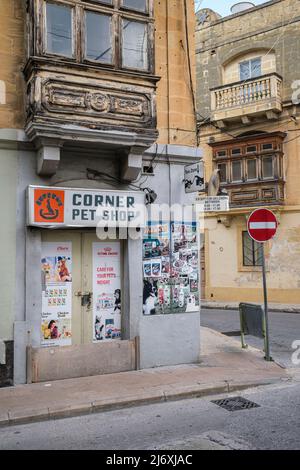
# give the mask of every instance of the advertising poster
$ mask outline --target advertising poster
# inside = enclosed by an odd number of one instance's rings
[[[93,292],[94,296],[93,309],[93,342],[121,339],[121,295],[120,258],[120,246],[119,242],[110,242],[106,243],[101,242],[97,243],[93,243]]]
[[[42,300],[41,339],[41,346],[66,346],[72,344],[72,242],[64,242],[56,243],[42,243],[42,253],[41,266],[43,283]]]
[[[144,277],[143,300],[143,313],[147,315],[173,313],[183,313],[194,312],[199,309],[199,281],[198,252],[197,231],[195,222],[187,222],[155,223],[151,222],[144,232],[143,249],[143,265]]]

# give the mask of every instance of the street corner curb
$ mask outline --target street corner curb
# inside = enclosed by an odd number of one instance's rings
[[[166,401],[174,401],[182,399],[203,397],[206,396],[213,395],[221,393],[228,393],[228,384],[224,381],[216,383],[210,384],[202,384],[198,383],[192,386],[177,387],[173,387],[165,388],[164,395]]]
[[[1,413],[0,416],[0,428],[1,426],[5,426],[9,425],[9,414],[7,413]]]
[[[86,415],[91,413],[93,408],[92,403],[88,402],[90,403],[82,403],[71,405],[67,405],[55,406],[49,407],[49,419],[59,419],[73,417],[82,415]]]
[[[262,386],[272,385],[279,382],[281,378],[277,377],[275,378],[270,378],[266,379],[254,380],[247,382],[228,382],[228,393],[235,392],[235,391],[244,390],[257,387]]]
[[[2,424],[4,425],[16,425],[29,423],[39,421],[44,421],[49,419],[49,412],[48,408],[42,408],[38,409],[29,409],[22,410],[24,409],[10,410],[8,412],[8,422]]]
[[[130,407],[139,406],[144,404],[161,402],[165,401],[164,393],[161,390],[153,392],[155,393],[144,392],[137,395],[133,395],[125,396],[120,398],[120,397],[114,399],[100,400],[94,401],[92,404],[92,412],[108,411],[113,409]]]

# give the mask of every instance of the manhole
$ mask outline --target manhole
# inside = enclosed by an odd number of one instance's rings
[[[260,407],[261,406],[257,404],[246,399],[242,397],[232,397],[230,398],[221,399],[217,400],[213,400],[212,403],[214,403],[219,406],[226,409],[226,410],[231,411],[250,409],[258,407]]]

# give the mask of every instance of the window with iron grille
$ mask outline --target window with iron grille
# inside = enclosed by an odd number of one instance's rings
[[[247,267],[251,267],[262,266],[262,244],[258,243],[252,239],[249,235],[247,231],[243,231],[242,235],[242,239],[243,243],[242,242],[243,250],[243,266]]]

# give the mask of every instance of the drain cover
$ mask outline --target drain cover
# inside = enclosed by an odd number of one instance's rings
[[[217,400],[213,400],[212,403],[214,403],[219,406],[226,409],[226,410],[231,411],[250,409],[258,407],[260,407],[261,406],[257,404],[246,399],[242,397],[230,397],[232,398],[228,398]]]

